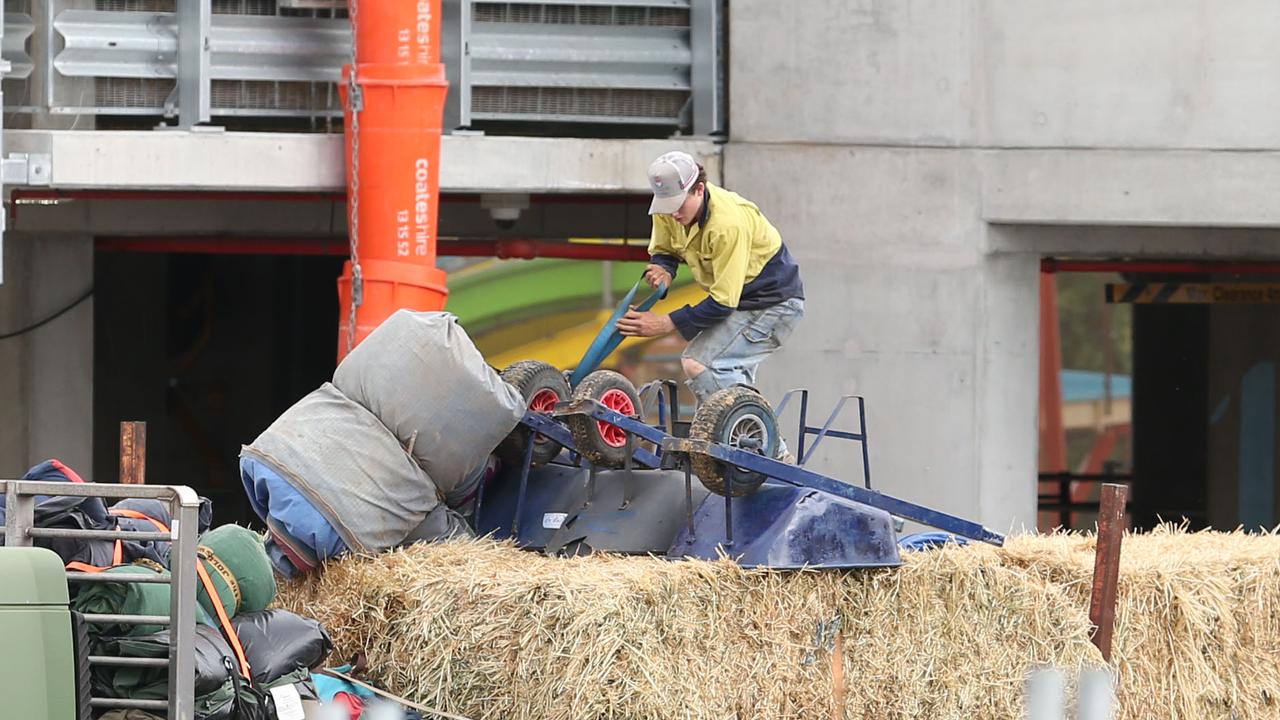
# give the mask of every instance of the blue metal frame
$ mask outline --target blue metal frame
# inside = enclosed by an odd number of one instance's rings
[[[521,422],[531,432],[541,433],[576,453],[571,433],[559,420],[570,415],[583,415],[615,425],[627,433],[629,450],[627,468],[629,472],[633,461],[643,467],[653,468],[682,466],[687,474],[689,470],[688,454],[707,455],[725,463],[727,472],[750,471],[793,486],[814,489],[963,537],[997,545],[1003,545],[1004,536],[974,522],[869,489],[869,458],[866,446],[865,401],[859,396],[842,396],[821,428],[807,426],[807,391],[801,389],[801,443],[808,434],[818,437],[801,458],[807,460],[822,440],[829,436],[859,441],[863,447],[864,474],[868,488],[859,487],[806,469],[710,441],[675,437],[671,432],[609,409],[597,401],[586,399],[560,404],[552,415],[527,412]],[[858,401],[861,431],[857,433],[830,429],[847,402],[854,399]],[[726,547],[732,547],[732,497],[725,496]],[[517,507],[521,508],[526,490],[531,453],[527,452],[521,478],[520,498]],[[633,446],[635,437],[654,443],[659,449],[658,454]],[[778,404],[781,411],[796,391],[792,391]],[[687,511],[690,534],[693,530],[691,501]],[[673,414],[666,418],[668,429],[673,429],[675,420]]]
[[[616,308],[610,317],[604,324],[569,378],[570,386],[576,388],[585,377],[592,372],[621,344],[623,337],[616,327],[616,323],[629,311],[643,281],[639,281],[633,286]],[[667,293],[667,286],[663,283],[652,294],[634,308],[639,311],[648,311]]]
[[[558,418],[574,415],[583,415],[612,424],[626,431],[629,437],[634,435],[661,447],[664,440],[672,436],[661,428],[650,425],[642,420],[625,415],[611,409],[592,399],[583,399],[559,404],[551,416]],[[640,463],[648,467],[660,467],[661,457],[642,448],[636,448],[635,454]],[[573,447],[570,442],[565,447]]]
[[[979,524],[878,492],[853,485],[792,465],[734,448],[704,440],[669,438],[662,443],[666,452],[703,454],[718,459],[730,466],[760,473],[779,481],[800,487],[808,487],[850,500],[881,509],[894,515],[908,519],[964,537],[997,545],[1003,545],[1004,536]]]
[[[798,465],[804,466],[816,450],[819,444],[828,436],[860,442],[862,453],[864,484],[867,489],[871,489],[871,480],[866,423],[865,400],[862,396],[846,395],[840,398],[821,428],[807,425],[807,415],[809,391],[805,389],[793,389],[785,394],[777,406],[775,413],[778,417],[782,415],[792,397],[797,394],[801,395],[797,447]],[[831,429],[849,400],[857,400],[858,406],[860,432],[856,433]],[[809,435],[816,435],[816,438],[806,453],[806,440]]]

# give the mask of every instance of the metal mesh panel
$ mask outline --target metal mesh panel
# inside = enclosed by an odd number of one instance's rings
[[[95,9],[102,11],[153,12],[175,12],[175,0],[95,0]]]
[[[95,0],[95,9],[105,11],[160,12],[176,12],[176,0]],[[276,0],[212,0],[211,12],[219,14],[276,15]]]
[[[211,104],[213,109],[256,110],[291,110],[320,113],[329,110],[340,110],[337,93],[331,91],[329,83],[213,80],[211,84]]]
[[[516,120],[521,116],[540,116],[642,118],[651,118],[656,121],[669,122],[677,118],[689,94],[682,91],[501,87],[474,87],[472,93],[472,111],[477,114],[500,115]]]
[[[213,13],[220,14],[259,15],[273,16],[277,14],[276,0],[213,0],[211,8]]]
[[[5,78],[1,86],[3,92],[4,110],[13,111],[18,108],[30,106],[31,100],[29,83],[24,79],[15,79]],[[11,121],[6,120],[5,125],[12,125]]]
[[[95,105],[104,108],[162,108],[176,86],[176,81],[172,79],[99,78],[95,81]]]
[[[539,24],[620,25],[674,27],[688,27],[690,23],[690,14],[687,8],[655,8],[616,6],[586,6],[555,4],[517,3],[478,3],[473,5],[472,18],[474,22]]]

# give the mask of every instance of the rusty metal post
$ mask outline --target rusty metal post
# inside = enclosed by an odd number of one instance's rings
[[[1094,627],[1091,639],[1101,652],[1104,660],[1109,663],[1111,659],[1111,644],[1114,625],[1121,544],[1125,526],[1125,512],[1128,486],[1108,483],[1102,486],[1095,557],[1095,564],[1090,603],[1090,620]]]
[[[846,699],[844,669],[844,648],[843,635],[841,629],[837,627],[831,652],[832,698],[831,716],[833,720],[844,720],[846,716]]]
[[[121,421],[120,429],[119,481],[123,484],[145,484],[146,466],[146,421]]]

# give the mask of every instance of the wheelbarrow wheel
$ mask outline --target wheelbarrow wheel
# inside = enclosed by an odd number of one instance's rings
[[[717,391],[698,407],[691,424],[690,438],[710,441],[772,458],[776,456],[779,444],[779,435],[777,419],[768,402],[754,390],[744,386],[737,386]],[[708,490],[722,496],[731,492],[734,497],[744,496],[755,491],[767,479],[764,474],[734,467],[731,474],[724,463],[708,455],[693,453],[691,457],[692,470]],[[732,474],[731,489],[726,478]]]
[[[572,415],[565,418],[572,433],[578,450],[585,459],[599,467],[617,468],[624,465],[626,458],[626,432],[617,426],[583,415]],[[597,401],[607,407],[629,417],[640,417],[641,403],[634,385],[627,378],[616,372],[608,370],[598,370],[586,376],[574,391],[573,401],[588,399]],[[633,447],[639,447],[639,438],[636,438]]]
[[[553,411],[557,403],[568,400],[571,394],[569,386],[562,372],[548,363],[532,360],[514,362],[500,373],[501,378],[517,389],[524,398],[528,409],[537,412],[549,413]],[[504,464],[518,465],[523,462],[527,442],[531,433],[520,424],[502,442],[495,451]],[[531,467],[540,467],[555,458],[561,450],[560,444],[540,434],[535,433]]]

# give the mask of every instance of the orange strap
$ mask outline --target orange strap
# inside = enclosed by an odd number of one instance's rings
[[[66,569],[88,573],[98,573],[110,568],[106,567],[95,566],[76,561],[65,564]]]
[[[88,573],[98,573],[119,565],[123,564],[123,544],[121,539],[115,539],[112,564],[104,567],[100,566],[95,566],[75,561],[66,564],[66,568],[70,570],[75,570]]]
[[[244,651],[237,634],[232,625],[214,585],[207,571],[198,557],[196,563],[196,569],[199,579],[211,600],[224,633],[236,656],[243,676],[247,679],[252,680],[251,669]],[[169,528],[163,523],[156,519],[134,510],[119,508],[112,508],[111,513],[120,516],[149,521],[162,532],[168,532]]]

